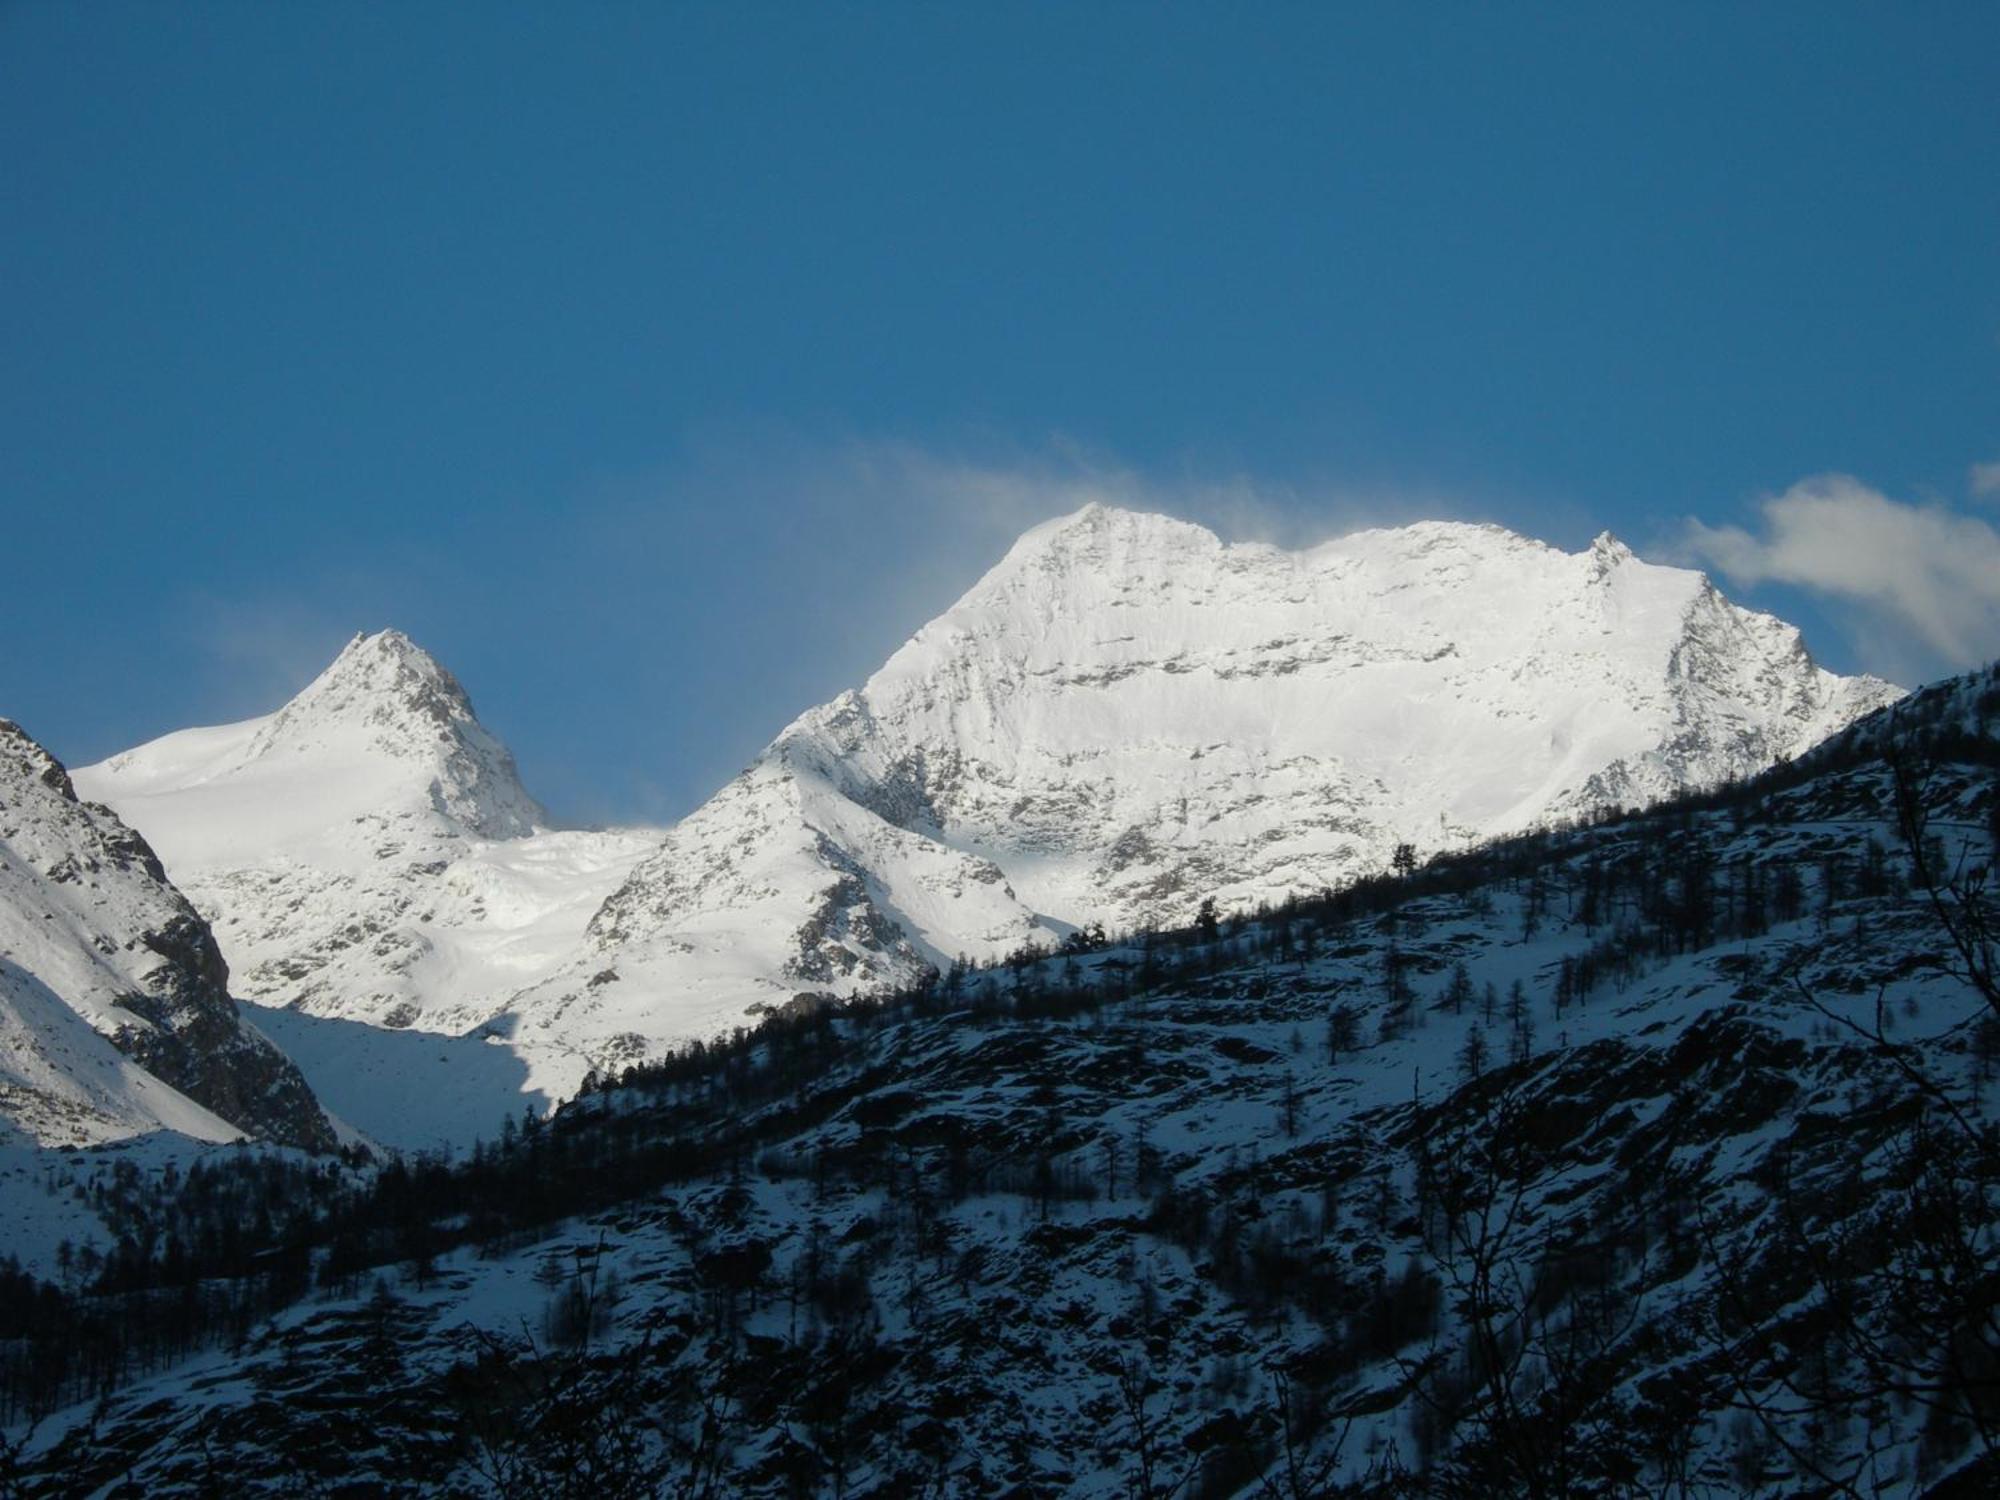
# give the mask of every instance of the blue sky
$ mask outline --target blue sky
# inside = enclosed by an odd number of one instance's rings
[[[1295,539],[1429,514],[1494,520],[1573,548],[1608,527],[1649,555],[1712,565],[1734,595],[1797,619],[1829,664],[1916,677],[1999,646],[2000,345],[2000,7],[1968,6],[324,6],[0,5],[0,568],[8,603],[0,708],[77,763],[175,727],[273,708],[358,629],[400,625],[457,670],[543,797],[573,817],[672,817],[712,789],[797,711],[853,683],[972,580],[1022,526],[1098,490],[1249,534]]]

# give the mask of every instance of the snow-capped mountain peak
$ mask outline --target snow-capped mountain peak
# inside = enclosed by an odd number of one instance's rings
[[[217,934],[246,999],[387,1025],[463,1030],[568,952],[586,920],[654,839],[650,835],[552,832],[547,815],[521,784],[511,752],[476,716],[467,692],[443,665],[398,630],[356,635],[325,670],[275,713],[238,724],[180,731],[76,772],[78,785],[146,831],[176,881],[216,920]]]
[[[1896,696],[1889,684],[1822,671],[1789,625],[1731,604],[1698,572],[1648,563],[1607,532],[1575,554],[1491,525],[1438,521],[1360,531],[1302,549],[1225,541],[1207,527],[1095,503],[1032,528],[950,608],[924,626],[863,684],[794,719],[748,769],[665,836],[524,835],[542,819],[451,675],[394,631],[357,638],[323,675],[269,720],[172,736],[78,775],[155,840],[175,878],[218,915],[218,933],[250,996],[351,1018],[452,1030],[482,1025],[537,1059],[536,1085],[564,1093],[585,1071],[815,995],[904,983],[960,954],[990,959],[1100,921],[1111,929],[1188,920],[1204,898],[1239,911],[1383,870],[1401,843],[1427,855],[1610,805],[1634,805],[1764,768]]]
[[[325,720],[361,722],[388,729],[413,721],[430,724],[441,732],[477,721],[469,698],[455,678],[429,654],[398,630],[387,629],[374,633],[357,633],[327,668],[271,719],[269,737],[275,741],[285,727]]]
[[[470,698],[451,673],[400,631],[356,635],[326,669],[276,712],[256,720],[171,734],[77,772],[87,792],[130,813],[164,851],[169,865],[208,865],[286,844],[338,833],[356,824],[421,825],[434,836],[497,839],[522,837],[548,824],[547,815],[521,784],[512,754],[475,716]]]
[[[1632,549],[1607,528],[1595,536],[1591,544],[1593,554],[1604,556],[1614,561],[1621,561],[1635,556]]]
[[[1789,625],[1729,604],[1699,572],[1646,563],[1609,532],[1574,554],[1493,526],[1440,521],[1362,531],[1299,550],[1228,541],[1191,522],[1095,503],[1032,528],[953,606],[917,631],[865,684],[797,717],[750,768],[679,825],[592,920],[586,953],[512,1002],[525,1034],[541,1023],[616,1057],[676,1034],[712,1032],[808,992],[846,992],[913,977],[961,952],[989,959],[1099,921],[1116,928],[1187,921],[1204,898],[1238,911],[1385,869],[1399,843],[1430,854],[1609,805],[1633,805],[1763,768],[1898,695],[1891,685],[1822,671]]]
[[[988,576],[1003,576],[1018,568],[1035,564],[1059,566],[1120,560],[1129,565],[1133,559],[1149,556],[1199,555],[1216,552],[1222,545],[1214,533],[1199,525],[1159,513],[1138,511],[1094,501],[1077,510],[1036,525],[1025,532]]]
[[[359,749],[384,761],[408,763],[430,778],[423,789],[434,810],[466,833],[483,838],[518,838],[548,824],[547,814],[522,787],[511,752],[477,719],[469,696],[449,670],[398,630],[356,635],[325,671],[261,726],[245,748],[245,761],[284,757],[352,756]]]

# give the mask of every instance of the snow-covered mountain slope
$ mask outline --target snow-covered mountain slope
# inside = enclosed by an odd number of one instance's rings
[[[2000,1448],[1991,1374],[2000,1364],[2000,1152],[1992,1126],[2000,1029],[1990,871],[2000,846],[2000,671],[1934,687],[1758,782],[1642,815],[1486,847],[1271,914],[948,979],[931,990],[775,1021],[756,1035],[638,1071],[460,1165],[386,1173],[374,1197],[299,1215],[291,1291],[276,1272],[232,1273],[203,1329],[140,1319],[148,1298],[76,1298],[75,1323],[103,1309],[134,1383],[106,1396],[82,1367],[11,1366],[51,1412],[23,1442],[25,1492],[196,1491],[225,1471],[237,1488],[387,1487],[466,1495],[556,1493],[590,1473],[604,1494],[1307,1495],[1369,1500],[1555,1495],[1947,1497],[1996,1494]],[[233,1202],[227,1181],[132,1203],[130,1223],[192,1244]],[[247,1337],[230,1311],[260,1306]]]
[[[177,883],[213,919],[244,998],[328,1017],[456,1032],[486,1019],[502,1001],[573,953],[590,916],[656,839],[648,834],[557,831],[521,784],[510,752],[479,722],[463,689],[444,668],[397,631],[356,637],[320,676],[273,715],[237,724],[175,733],[76,772],[78,787],[115,807],[156,846]]]
[[[1792,626],[1728,603],[1700,573],[1645,563],[1607,534],[1576,555],[1488,526],[1431,523],[1358,533],[1300,552],[1229,543],[1180,520],[1094,505],[1031,530],[966,596],[922,630],[861,688],[799,717],[744,774],[680,824],[592,919],[584,953],[515,1002],[515,1035],[553,1034],[616,1058],[666,1035],[717,1031],[804,992],[846,993],[912,977],[961,953],[984,960],[1096,921],[1114,929],[1189,919],[1204,898],[1239,911],[1384,869],[1401,842],[1426,855],[1606,806],[1636,805],[1754,771],[1800,752],[1900,691],[1873,678],[1841,678],[1815,665]]]
[[[1815,666],[1791,626],[1728,604],[1699,573],[1645,564],[1608,535],[1574,556],[1496,528],[1437,523],[1359,533],[1301,552],[1234,544],[1172,518],[1094,506],[1031,530],[954,608],[926,626],[860,689],[801,716],[741,775],[666,835],[553,833],[450,674],[396,632],[357,638],[323,676],[270,719],[172,735],[79,773],[79,783],[148,834],[183,887],[208,911],[248,998],[332,1017],[489,1035],[531,1060],[529,1087],[566,1095],[592,1066],[617,1066],[687,1037],[720,1033],[808,995],[850,994],[905,982],[962,954],[985,960],[1098,921],[1113,929],[1188,919],[1205,897],[1239,910],[1383,869],[1400,843],[1427,854],[1608,805],[1645,803],[1791,757],[1898,692],[1875,679],[1842,679]]]
[[[166,879],[150,848],[106,808],[80,803],[64,768],[16,725],[0,719],[0,1115],[28,1138],[46,1144],[84,1144],[165,1129],[207,1140],[228,1140],[245,1133],[319,1150],[333,1145],[333,1131],[296,1068],[264,1038],[242,1022],[227,990],[228,972],[206,923]]]

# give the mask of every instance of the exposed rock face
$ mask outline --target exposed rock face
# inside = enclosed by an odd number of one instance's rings
[[[547,814],[522,786],[511,753],[479,720],[457,679],[400,632],[357,636],[322,674],[274,714],[244,723],[175,733],[76,773],[83,790],[116,806],[154,841],[179,884],[216,919],[217,935],[247,999],[376,1025],[460,1031],[486,1019],[508,996],[571,952],[584,923],[654,839],[650,836],[549,831]]]
[[[867,1493],[1124,1495],[1147,1490],[1151,1451],[1190,1493],[1393,1496],[1827,1493],[1860,1473],[1879,1496],[1991,1496],[2000,1467],[1979,1424],[1999,1356],[1992,1247],[2000,1194],[1991,1129],[1993,996],[1948,928],[2000,923],[1986,876],[2000,842],[2000,670],[1928,689],[1735,793],[1484,851],[1203,938],[1194,932],[1033,964],[688,1059],[566,1106],[542,1131],[461,1170],[431,1229],[450,1250],[416,1295],[392,1296],[385,1263],[282,1314],[285,1332],[60,1409],[21,1463],[29,1489],[198,1490],[221,1463],[245,1490],[313,1484],[436,1492],[561,1489],[586,1461],[650,1493],[705,1471],[725,1494]],[[573,1351],[522,1327],[523,1289],[539,1283],[561,1308],[565,1284],[625,1287]],[[1961,890],[1934,907],[1901,836],[1919,805]],[[469,1391],[507,1417],[465,1444]]]
[[[1114,928],[1187,921],[1207,896],[1229,911],[1382,871],[1400,842],[1428,854],[1611,805],[1637,805],[1764,768],[1899,695],[1889,684],[1819,669],[1792,627],[1728,603],[1700,573],[1646,564],[1608,534],[1574,556],[1494,527],[1433,523],[1355,534],[1302,552],[1224,543],[1205,529],[1167,518],[1094,506],[1031,531],[958,603],[923,629],[862,687],[798,718],[743,775],[677,827],[591,921],[589,954],[515,1003],[524,1020],[553,1005],[580,1031],[621,992],[579,1000],[578,975],[616,961],[654,1005],[650,1017],[622,1012],[619,1029],[659,1027],[659,996],[674,995],[686,1030],[714,1030],[740,1018],[746,997],[775,1005],[795,983],[846,992],[910,978],[963,952],[986,959],[1096,920]]]
[[[0,1022],[6,1040],[5,1107],[16,1125],[39,1140],[83,1142],[164,1127],[217,1138],[240,1132],[311,1149],[331,1149],[334,1132],[297,1069],[270,1043],[243,1025],[228,991],[228,970],[208,925],[170,883],[149,846],[107,808],[79,802],[65,768],[16,725],[0,719]],[[122,1065],[109,1048],[140,1066]]]
[[[1206,897],[1237,911],[1383,869],[1402,842],[1426,854],[1612,805],[1639,805],[1792,757],[1899,690],[1822,671],[1789,625],[1730,605],[1700,573],[1646,564],[1607,534],[1576,555],[1491,527],[1433,523],[1354,534],[1302,552],[1224,543],[1198,525],[1097,506],[1033,529],[959,603],[925,627],[861,687],[797,718],[747,770],[664,836],[549,834],[506,755],[444,669],[395,632],[358,638],[320,679],[268,720],[173,735],[78,774],[161,847],[173,874],[216,919],[246,995],[333,1016],[450,1031],[479,1027],[536,1060],[538,1085],[567,1093],[589,1066],[731,1027],[805,993],[844,995],[907,982],[961,954],[990,959],[1096,921],[1115,929],[1188,920]]]

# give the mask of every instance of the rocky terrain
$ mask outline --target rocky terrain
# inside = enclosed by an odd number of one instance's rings
[[[292,1182],[283,1274],[245,1258],[231,1274],[135,1262],[63,1315],[113,1345],[199,1299],[249,1309],[231,1347],[198,1337],[164,1369],[105,1380],[88,1358],[37,1385],[33,1328],[14,1328],[15,1480],[28,1495],[130,1482],[153,1494],[228,1487],[306,1493],[406,1484],[445,1494],[1711,1495],[1972,1495],[1992,1492],[2000,1427],[1994,1264],[2000,1172],[1989,1115],[2000,1034],[1991,873],[2000,839],[2000,672],[1935,686],[1750,783],[1461,852],[1308,899],[1107,943],[1079,933],[1059,955],[952,971],[888,998],[769,1018],[753,1035],[679,1049],[491,1142],[465,1163],[405,1163],[367,1183]],[[115,1200],[134,1239],[196,1225],[233,1180]]]
[[[450,673],[395,631],[359,638],[296,700],[266,720],[172,735],[79,772],[79,782],[145,832],[215,927],[247,997],[323,1017],[487,1036],[523,1058],[529,1086],[562,1097],[585,1077],[802,1003],[893,989],[965,957],[986,962],[1095,924],[1114,932],[1190,920],[1205,899],[1240,913],[1385,871],[1399,845],[1424,858],[1606,807],[1637,806],[1792,758],[1899,690],[1818,668],[1791,627],[1729,604],[1700,573],[1646,564],[1607,535],[1575,555],[1490,527],[1433,523],[1355,534],[1300,552],[1224,543],[1205,529],[1163,517],[1095,506],[1031,530],[961,601],[924,627],[861,688],[801,716],[741,775],[671,830],[554,833]]]
[[[515,992],[572,955],[589,918],[657,839],[651,834],[550,830],[547,815],[522,787],[511,754],[478,720],[463,689],[449,673],[399,632],[357,636],[319,677],[273,715],[233,725],[179,732],[77,772],[78,786],[115,806],[156,845],[175,880],[211,918],[242,995],[259,1003],[341,1021],[459,1033],[490,1019]]]
[[[208,925],[168,879],[147,843],[106,808],[80,802],[64,767],[14,723],[0,719],[0,1121],[0,1132],[40,1145],[85,1145],[163,1130],[211,1141],[253,1136],[311,1149],[330,1149],[335,1134],[295,1066],[242,1019],[228,991],[229,973]]]

